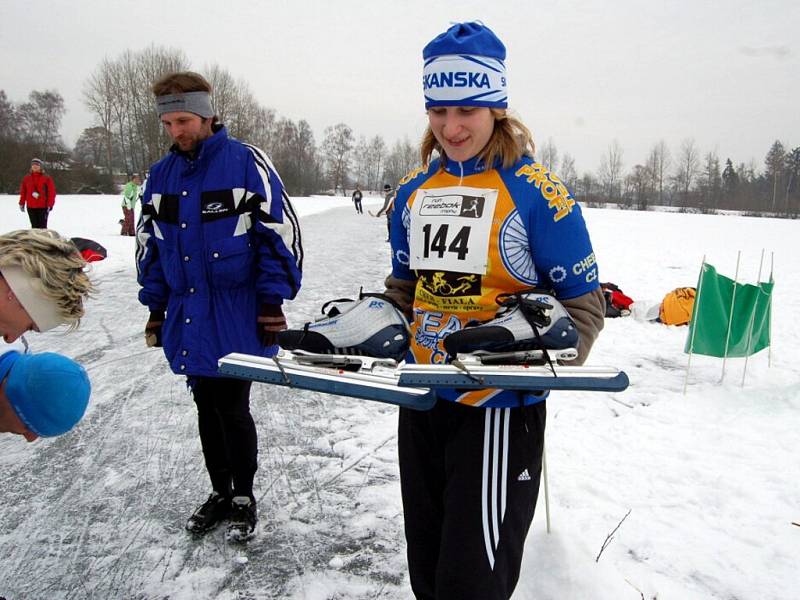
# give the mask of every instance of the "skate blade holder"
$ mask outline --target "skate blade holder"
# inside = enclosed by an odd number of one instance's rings
[[[275,358],[280,362],[290,360],[298,364],[339,369],[346,371],[357,371],[361,373],[372,372],[377,372],[383,369],[394,371],[398,364],[395,360],[388,358],[380,358],[356,355],[338,355],[334,354],[324,355],[311,353],[300,350],[290,351],[280,350]]]
[[[419,386],[432,389],[442,388],[479,389],[493,388],[531,392],[549,390],[622,392],[629,386],[628,374],[615,368],[607,367],[585,367],[555,366],[553,371],[549,366],[529,365],[488,365],[468,362],[459,368],[453,365],[405,364],[400,367],[399,386]]]
[[[537,365],[546,364],[547,360],[542,350],[538,349],[531,350],[500,352],[487,352],[481,351],[465,354],[457,354],[457,361],[467,369],[487,365],[515,365],[530,364]],[[579,356],[576,348],[566,348],[564,349],[548,349],[548,356],[551,361],[569,361],[574,360]]]
[[[273,358],[268,358],[237,353],[227,355],[218,361],[218,372],[223,375],[265,383],[381,402],[419,410],[428,410],[436,403],[434,392],[423,386],[406,387],[399,384],[395,360],[343,355],[320,355],[298,354],[282,350]],[[362,369],[354,370],[355,365],[362,365]]]

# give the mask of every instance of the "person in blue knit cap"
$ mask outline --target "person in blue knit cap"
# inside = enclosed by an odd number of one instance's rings
[[[455,24],[424,47],[423,88],[428,125],[419,148],[423,165],[400,180],[391,225],[392,274],[386,279],[386,294],[405,310],[412,325],[408,362],[440,364],[452,359],[447,339],[475,323],[487,323],[496,317],[501,297],[521,303],[542,290],[566,309],[579,332],[578,358],[569,364],[582,364],[602,326],[605,310],[595,258],[580,207],[558,177],[535,160],[531,133],[519,119],[508,113],[508,87],[505,46],[491,30],[479,22]],[[508,600],[517,585],[525,542],[538,498],[546,418],[546,393],[491,389],[469,390],[439,389],[435,406],[428,411],[399,408],[398,453],[410,582],[416,599]]]
[[[30,443],[40,437],[52,437],[61,435],[71,430],[80,420],[86,411],[91,391],[90,381],[84,369],[72,359],[55,353],[22,354],[14,349],[0,355],[0,424],[0,433],[9,433],[21,435]]]

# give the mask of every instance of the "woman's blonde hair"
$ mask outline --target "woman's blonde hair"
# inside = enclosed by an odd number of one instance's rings
[[[73,243],[52,230],[33,229],[13,231],[0,236],[0,271],[5,267],[20,267],[29,277],[40,279],[42,293],[57,305],[59,313],[72,329],[76,328],[85,312],[83,303],[94,291],[94,287],[84,269],[87,264]]]
[[[493,132],[487,144],[478,154],[483,163],[490,166],[500,159],[504,168],[510,167],[524,155],[534,157],[535,147],[531,132],[518,118],[510,114],[506,109],[489,108],[495,120]],[[440,169],[444,168],[447,158],[446,154],[436,139],[432,130],[429,125],[423,135],[420,151],[423,166],[430,165],[434,151],[438,153],[441,158]]]

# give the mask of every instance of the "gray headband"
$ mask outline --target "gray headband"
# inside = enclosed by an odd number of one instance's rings
[[[209,118],[214,116],[214,112],[211,105],[210,94],[204,91],[196,91],[179,94],[169,94],[156,97],[156,107],[159,117],[166,113],[175,112],[188,112],[193,113],[205,118]]]

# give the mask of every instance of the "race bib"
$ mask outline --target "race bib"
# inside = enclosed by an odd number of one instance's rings
[[[485,274],[488,266],[488,253],[490,236],[498,190],[456,186],[455,187],[418,190],[410,212],[410,269],[430,270],[480,274]]]

